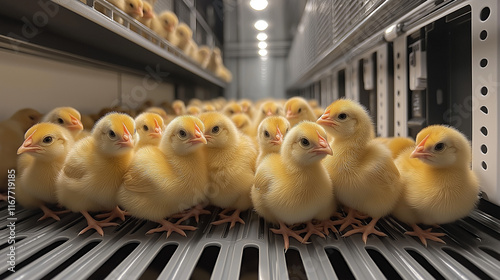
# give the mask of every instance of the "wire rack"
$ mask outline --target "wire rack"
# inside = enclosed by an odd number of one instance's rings
[[[446,232],[445,245],[431,241],[426,248],[416,239],[404,234],[405,226],[390,218],[378,222],[378,229],[386,233],[388,237],[369,236],[366,246],[358,234],[344,239],[340,233],[332,233],[324,239],[314,235],[306,246],[292,239],[290,248],[285,254],[282,237],[271,233],[268,225],[251,210],[242,214],[245,224],[229,229],[227,225],[213,226],[209,223],[216,219],[220,209],[212,208],[212,215],[202,216],[196,231],[188,232],[186,238],[173,233],[168,239],[165,233],[144,234],[158,224],[129,217],[117,227],[105,228],[103,238],[92,230],[78,237],[78,232],[86,226],[86,220],[79,214],[65,214],[59,222],[51,220],[36,222],[42,215],[41,211],[20,209],[17,205],[15,216],[15,274],[7,270],[9,264],[5,262],[0,263],[0,278],[15,279],[383,279],[496,279],[500,272],[500,220],[481,210],[475,210],[466,218],[436,230]],[[7,204],[3,201],[0,205],[2,216],[0,228],[0,254],[5,256],[12,251],[7,241],[12,232],[8,225]],[[188,220],[187,224],[196,225],[195,220]],[[497,214],[499,209],[494,205]]]

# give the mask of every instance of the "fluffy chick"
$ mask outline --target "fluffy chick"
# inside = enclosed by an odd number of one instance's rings
[[[425,128],[419,132],[415,149],[410,148],[401,153],[395,162],[400,172],[404,188],[401,198],[392,214],[398,219],[412,226],[414,231],[405,233],[418,237],[424,245],[428,245],[426,239],[444,243],[439,237],[446,235],[443,233],[432,233],[431,228],[423,231],[416,223],[431,225],[449,223],[467,216],[473,209],[478,201],[479,185],[478,179],[470,168],[471,156],[471,150],[470,143],[464,135],[454,128],[441,125],[434,125]]]
[[[201,112],[202,114],[202,110],[199,106],[195,105],[189,105],[186,109],[186,113],[189,115],[198,116]]]
[[[9,119],[0,122],[0,156],[2,159],[0,162],[0,168],[4,171],[0,173],[0,192],[6,192],[8,189],[8,170],[15,170],[17,163],[17,154],[16,152],[19,146],[23,143],[25,132],[32,126],[39,122],[43,115],[34,109],[27,108],[16,111]],[[0,200],[7,200],[7,196],[3,194],[0,194]]]
[[[202,47],[201,45],[198,49],[197,55],[195,60],[199,63],[202,68],[206,68],[211,55],[211,50],[208,46],[204,45]]]
[[[152,30],[165,39],[171,43],[175,45],[177,41],[175,34],[176,29],[179,21],[177,16],[173,12],[169,11],[163,11],[159,16],[152,20],[151,26]]]
[[[332,103],[325,111],[321,118],[317,120],[334,139],[330,144],[333,150],[333,156],[325,158],[324,162],[332,181],[336,197],[341,204],[349,208],[347,219],[337,221],[342,224],[341,231],[354,221],[354,209],[373,217],[368,225],[354,229],[343,235],[347,236],[359,232],[363,232],[363,240],[366,244],[368,235],[372,233],[382,236],[386,235],[375,229],[376,222],[382,217],[390,213],[393,209],[401,192],[401,185],[399,173],[394,163],[389,150],[381,144],[373,141],[374,127],[366,110],[357,102],[345,99],[341,99]]]
[[[242,109],[241,105],[234,101],[231,101],[226,104],[222,111],[222,113],[229,117],[230,117],[235,114],[242,113]]]
[[[289,121],[292,127],[303,120],[314,121],[317,119],[314,114],[313,110],[309,104],[304,98],[300,97],[293,97],[288,99],[284,106],[287,120]]]
[[[184,115],[188,112],[186,112],[186,107],[184,101],[180,100],[176,100],[172,103],[172,107],[174,111],[176,116]]]
[[[135,146],[136,150],[145,146],[151,145],[154,146],[158,146],[162,137],[162,133],[164,126],[163,118],[159,114],[146,112],[139,115],[135,118],[135,126],[137,130],[138,134],[138,140]]]
[[[290,124],[287,119],[281,116],[271,116],[264,119],[260,124],[258,128],[257,139],[259,147],[259,154],[256,162],[256,166],[259,166],[265,156],[272,153],[279,153],[284,137],[288,132],[290,128]]]
[[[154,10],[152,6],[149,2],[143,1],[143,14],[141,17],[137,16],[135,18],[144,25],[148,27],[149,28],[151,28],[153,20],[158,16],[154,13]]]
[[[143,1],[141,0],[124,0],[124,7],[123,11],[133,18],[142,18],[143,16]]]
[[[57,203],[55,184],[58,175],[63,166],[67,154],[74,143],[73,137],[67,129],[58,125],[51,123],[39,123],[30,128],[25,135],[25,140],[16,153],[20,155],[18,161],[18,170],[19,175],[16,184],[16,199],[24,208],[41,208],[45,214],[38,220],[43,220],[50,217],[56,220],[61,220],[57,215],[65,212],[54,212],[45,206],[45,203],[53,204]]]
[[[254,118],[254,112],[253,103],[251,100],[247,99],[242,99],[237,103],[239,103],[242,109],[242,112],[246,114],[252,119]]]
[[[413,148],[415,147],[415,143],[413,139],[404,137],[387,137],[389,138],[382,137],[378,137],[373,140],[385,145],[391,152],[393,159],[396,159],[399,155],[402,152],[407,149],[411,147]]]
[[[160,115],[164,121],[165,122],[171,118],[164,109],[163,109],[159,107],[148,107],[144,112],[154,113]]]
[[[251,120],[248,115],[247,115],[243,113],[238,113],[231,116],[231,119],[240,132],[244,133],[246,135],[251,136],[251,132],[252,126]]]
[[[87,135],[83,133],[81,133],[84,127],[81,121],[81,115],[79,111],[72,107],[57,107],[52,110],[43,117],[42,122],[49,122],[60,125],[68,129],[73,137],[75,141],[79,140]]]
[[[221,113],[217,112],[208,112],[200,115],[200,118],[205,125],[205,134],[208,144],[204,147],[208,161],[209,187],[211,191],[208,195],[208,199],[211,204],[223,208],[227,208],[219,214],[224,218],[213,223],[216,225],[228,222],[231,222],[231,229],[237,221],[244,223],[239,217],[240,212],[248,209],[252,207],[250,196],[250,189],[254,182],[255,162],[257,154],[256,150],[250,138],[239,132],[234,124],[228,117]],[[229,216],[224,215],[232,209],[236,210]]]
[[[272,116],[284,116],[283,107],[275,101],[270,100],[262,103],[259,107],[259,110],[253,115],[255,116],[253,122],[254,126],[253,131],[253,135],[257,135],[258,126],[259,126],[262,121],[263,120],[267,117]]]
[[[88,226],[79,233],[82,234],[93,227],[100,235],[104,235],[101,227],[116,225],[108,222],[115,216],[125,219],[117,206],[116,195],[119,187],[122,183],[123,177],[128,168],[133,156],[135,126],[134,121],[130,116],[120,113],[110,113],[96,123],[91,135],[77,142],[66,158],[63,168],[58,177],[56,184],[56,192],[59,203],[74,212],[81,212],[87,220]],[[88,211],[104,211],[112,210],[116,211],[109,218],[103,221],[97,221],[90,216]]]
[[[119,204],[125,208],[133,216],[158,222],[163,226],[152,230],[147,233],[167,231],[167,238],[173,230],[186,237],[184,230],[194,230],[194,227],[170,223],[165,218],[205,201],[205,197],[208,178],[206,168],[205,156],[200,147],[208,142],[203,135],[204,125],[199,119],[193,116],[180,116],[173,120],[167,127],[159,147],[145,147],[137,152],[128,171],[125,175],[123,184],[118,193]]]
[[[191,48],[191,44],[193,32],[192,31],[187,24],[183,23],[180,23],[177,27],[175,33],[175,34],[177,38],[176,46],[180,49],[187,55],[189,55]]]
[[[322,236],[321,232],[317,231],[311,223],[312,219],[327,220],[336,208],[332,186],[327,170],[322,166],[321,161],[328,154],[332,155],[332,151],[328,143],[325,130],[315,123],[306,121],[299,124],[291,129],[283,142],[280,153],[273,153],[264,158],[262,162],[258,167],[255,178],[255,184],[251,191],[251,198],[257,213],[270,222],[280,224],[280,229],[271,229],[275,233],[283,234],[285,242],[285,249],[288,249],[289,241],[289,235],[302,242],[306,242],[309,236],[314,233]],[[304,239],[286,226],[298,223],[307,223],[307,234]]]

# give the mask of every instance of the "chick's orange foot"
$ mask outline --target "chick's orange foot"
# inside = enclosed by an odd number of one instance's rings
[[[233,210],[234,209],[227,209],[227,208],[225,209],[218,214],[221,218],[221,219],[217,221],[210,223],[213,225],[220,225],[226,223],[230,223],[230,229],[231,229],[235,226],[236,222],[238,222],[242,224],[246,223],[239,217],[241,210],[236,209],[231,215],[225,215],[229,212]]]
[[[177,224],[178,223],[174,224],[166,220],[157,220],[159,221],[155,221],[163,226],[153,229],[149,230],[146,234],[150,234],[164,231],[167,232],[167,238],[173,233],[171,232],[175,232],[185,237],[187,236],[184,230],[188,230],[193,231],[197,229],[196,227]]]
[[[431,233],[432,227],[425,230],[421,229],[418,225],[412,225],[413,231],[409,231],[404,233],[407,235],[414,236],[419,238],[423,245],[427,247],[427,239],[446,244],[443,240],[438,237],[442,237],[447,235],[444,233],[432,232]]]
[[[88,226],[78,233],[80,235],[86,232],[91,229],[95,229],[102,237],[104,235],[102,227],[114,226],[118,226],[118,224],[117,223],[113,223],[102,221],[98,221],[91,217],[91,215],[86,211],[81,211],[81,212],[87,220]]]
[[[59,215],[71,212],[70,210],[54,211],[50,209],[44,205],[40,206],[40,207],[44,213],[44,215],[40,218],[37,220],[40,221],[44,220],[48,218],[52,218],[57,221],[60,221]]]
[[[121,210],[117,205],[113,210],[107,213],[100,214],[96,215],[96,218],[100,219],[103,218],[107,218],[103,221],[105,222],[109,222],[117,218],[121,219],[123,221],[125,220],[125,216],[130,216],[130,214],[125,211]]]
[[[325,235],[318,229],[318,225],[314,225],[311,221],[308,221],[305,228],[294,232],[298,233],[296,234],[306,233],[305,237],[303,239],[303,243],[308,241],[308,240],[312,234],[318,235],[319,236],[323,238],[325,238]],[[320,227],[321,229],[323,228],[321,227]]]
[[[178,224],[192,217],[194,217],[196,222],[198,223],[199,221],[199,216],[201,215],[210,214],[212,213],[208,210],[204,209],[204,206],[200,204],[201,205],[197,205],[190,209],[171,216],[173,218],[179,218],[181,219],[177,221],[177,225]]]
[[[378,218],[373,218],[369,224],[364,226],[359,226],[353,225],[354,229],[351,230],[344,234],[343,237],[347,237],[356,233],[363,233],[362,238],[362,239],[366,245],[367,239],[369,234],[375,234],[379,236],[387,236],[386,234],[375,229],[376,222],[380,219]]]
[[[347,216],[338,220],[332,222],[331,224],[334,225],[341,225],[339,231],[342,231],[348,227],[348,226],[355,225],[361,226],[362,224],[356,217],[357,215],[356,210],[352,209],[349,209],[348,214]]]
[[[309,242],[305,242],[303,238],[293,230],[288,227],[282,222],[280,222],[280,228],[278,229],[270,229],[273,233],[282,235],[284,240],[284,245],[285,251],[287,251],[289,247],[289,238],[292,237],[304,244],[306,244]]]

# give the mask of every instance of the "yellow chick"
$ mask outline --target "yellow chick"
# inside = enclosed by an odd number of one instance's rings
[[[177,27],[179,21],[177,17],[173,12],[169,11],[163,11],[159,16],[152,20],[151,26],[152,30],[156,32],[157,34],[165,39],[171,43],[175,45],[177,41],[175,35],[175,31]]]
[[[231,119],[240,132],[241,132],[246,135],[251,136],[251,132],[252,126],[251,120],[248,115],[247,115],[243,113],[237,113],[233,115],[232,114]]]
[[[89,131],[92,129],[95,123],[95,122],[92,116],[87,114],[85,114],[81,116],[81,120],[84,130]]]
[[[219,48],[214,48],[212,52],[212,54],[207,65],[207,69],[211,71],[219,78],[228,83],[232,81],[232,75],[230,71],[224,66],[222,59],[221,52]]]
[[[286,113],[286,118],[290,123],[292,127],[303,120],[314,121],[317,119],[312,109],[309,104],[304,98],[300,97],[293,97],[288,99],[284,106]]]
[[[203,203],[206,199],[205,195],[208,179],[205,155],[200,148],[208,142],[203,135],[204,125],[196,116],[181,116],[176,118],[168,125],[160,143],[159,147],[145,147],[137,152],[128,171],[125,175],[123,184],[118,193],[118,202],[133,216],[161,223],[161,227],[151,230],[147,233],[167,231],[167,238],[174,231],[186,237],[184,230],[193,230],[197,228],[168,222],[165,218],[198,204]]]
[[[382,236],[386,235],[375,229],[376,222],[382,217],[390,213],[393,209],[401,192],[401,185],[399,173],[394,163],[389,150],[381,144],[373,141],[374,127],[366,110],[357,102],[345,99],[339,99],[331,104],[325,111],[321,118],[316,121],[335,139],[330,143],[334,156],[326,158],[323,162],[327,169],[331,178],[336,197],[341,204],[349,208],[348,215],[345,219],[334,222],[342,223],[341,231],[354,222],[360,224],[354,217],[355,209],[372,217],[371,222],[367,225],[351,230],[344,234],[345,237],[358,232],[364,233],[362,239],[366,243],[368,235],[372,233]]]
[[[39,122],[43,115],[34,109],[27,108],[16,111],[9,119],[0,122],[0,155],[2,159],[0,162],[0,168],[5,171],[0,173],[0,192],[5,193],[8,189],[8,180],[9,170],[15,170],[17,163],[17,154],[16,152],[19,146],[23,143],[25,132],[32,126]],[[0,194],[0,200],[7,200],[7,194]]]
[[[329,219],[336,208],[332,186],[327,170],[322,166],[321,161],[327,154],[331,155],[332,151],[327,141],[326,131],[316,123],[305,121],[292,128],[284,139],[280,153],[272,153],[265,157],[258,167],[255,178],[255,184],[251,191],[251,196],[254,207],[258,214],[268,221],[274,223],[279,223],[281,229],[271,229],[274,233],[283,235],[286,249],[288,249],[290,236],[295,238],[301,242],[306,242],[311,234],[316,234],[324,237],[311,222],[312,219],[323,220]],[[286,225],[292,225],[298,223],[307,223],[307,233],[304,239]]]
[[[55,184],[58,175],[63,166],[67,154],[74,143],[73,137],[67,129],[58,125],[51,123],[39,123],[30,128],[25,135],[25,140],[16,153],[20,155],[18,161],[18,178],[16,184],[16,199],[24,208],[41,208],[45,214],[38,221],[48,218],[52,218],[56,220],[60,220],[58,215],[70,211],[65,211],[55,212],[45,206],[46,203],[53,204],[57,203]]]
[[[253,115],[255,115],[253,123],[254,125],[253,132],[254,130],[254,135],[258,135],[257,134],[258,127],[262,121],[263,120],[267,117],[272,116],[284,116],[283,107],[275,101],[270,100],[264,102],[260,105],[259,110]]]
[[[234,101],[229,101],[224,107],[222,111],[222,113],[229,117],[230,117],[235,114],[242,113],[242,107],[238,103]]]
[[[209,47],[204,45],[205,46],[200,46],[198,49],[197,55],[195,60],[199,63],[202,68],[206,68],[212,52],[210,48]]]
[[[180,100],[176,100],[172,103],[172,107],[174,111],[176,116],[184,115],[188,112],[186,112],[186,107],[184,101]]]
[[[165,110],[159,107],[148,107],[144,112],[154,113],[160,115],[164,121],[170,118]]]
[[[125,8],[125,1],[123,0],[109,0],[108,2],[115,6],[119,9],[123,11]],[[96,2],[94,4],[95,9],[103,14],[107,14],[106,10],[108,10],[105,7],[100,4]],[[121,24],[123,23],[123,19],[121,17],[114,15],[113,19],[119,23]]]
[[[317,108],[313,108],[313,114],[314,114],[316,119],[320,118],[322,115],[324,111],[325,110],[319,107]]]
[[[256,163],[258,167],[266,155],[273,153],[279,153],[284,137],[288,132],[290,128],[290,124],[287,119],[281,116],[271,116],[264,119],[260,124],[258,128],[257,138],[259,146],[259,154]]]
[[[157,146],[159,145],[161,139],[164,126],[163,118],[158,114],[146,112],[141,114],[135,118],[135,126],[137,130],[138,136],[138,140],[135,145],[135,149],[137,150],[148,145]]]
[[[153,20],[156,18],[156,15],[152,6],[149,2],[143,1],[143,14],[141,17],[137,16],[135,18],[144,25],[149,28],[151,28]]]
[[[412,226],[413,232],[405,233],[413,236],[417,236],[426,247],[427,239],[445,243],[438,237],[446,235],[442,233],[432,233],[431,229],[423,230],[416,223],[430,225],[450,223],[466,216],[473,210],[478,202],[479,184],[477,177],[470,168],[472,150],[469,142],[465,136],[457,130],[451,127],[440,125],[432,125],[421,130],[417,136],[417,145],[414,149],[410,148],[401,153],[395,162],[401,174],[404,189],[401,197],[392,214],[398,219]]]
[[[214,105],[210,104],[204,104],[202,107],[202,111],[205,112],[212,112],[217,111],[216,107]]]
[[[409,148],[413,148],[415,147],[415,143],[413,139],[404,137],[390,137],[386,138],[382,137],[378,137],[373,140],[380,143],[381,143],[387,147],[391,152],[393,159],[395,159],[398,157],[400,153]]]
[[[142,18],[143,16],[143,1],[141,0],[124,0],[124,7],[123,11],[133,18]]]
[[[192,35],[193,35],[192,31],[187,24],[183,23],[180,23],[177,27],[175,31],[175,34],[177,38],[177,41],[176,46],[180,49],[187,55],[189,55],[191,47]]]
[[[208,142],[205,148],[208,163],[209,185],[207,197],[211,204],[226,209],[220,213],[222,219],[211,224],[218,225],[223,223],[230,222],[232,229],[236,222],[244,223],[239,216],[240,212],[251,208],[250,189],[254,182],[255,162],[257,153],[251,139],[247,136],[239,132],[234,124],[228,117],[221,113],[217,112],[208,112],[200,115],[200,118],[205,125],[205,136]],[[233,215],[227,216],[225,214],[235,208]]]
[[[189,105],[186,109],[186,113],[189,115],[197,116],[202,113],[202,109],[198,106],[194,105]]]
[[[196,43],[192,38],[189,42],[190,46],[189,47],[189,54],[188,52],[189,57],[195,61],[196,62],[198,62],[198,49],[199,49],[197,44]]]
[[[116,195],[119,187],[122,183],[124,175],[128,168],[133,156],[135,126],[134,121],[130,116],[120,113],[109,113],[96,123],[91,135],[77,142],[68,155],[56,183],[56,193],[59,203],[74,212],[81,212],[87,220],[88,226],[79,233],[81,234],[93,228],[101,235],[103,235],[102,227],[116,225],[116,223],[108,223],[117,216],[124,220],[124,215],[117,206]],[[114,209],[107,220],[97,222],[87,211],[105,211]]]
[[[247,99],[242,99],[238,102],[242,109],[242,112],[246,114],[252,119],[254,118],[254,114],[253,103],[251,100]]]
[[[60,125],[67,128],[71,133],[75,141],[79,140],[86,135],[81,133],[84,127],[81,121],[81,114],[75,108],[71,107],[57,107],[52,110],[43,117],[42,122],[49,122]]]

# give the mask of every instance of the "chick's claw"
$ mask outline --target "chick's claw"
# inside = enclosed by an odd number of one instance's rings
[[[429,228],[425,230],[422,229],[416,225],[413,225],[413,231],[409,231],[404,233],[407,235],[418,237],[424,246],[427,247],[427,239],[445,244],[447,243],[438,237],[441,237],[446,236],[446,234],[444,233],[431,232],[432,228]]]
[[[160,221],[155,221],[162,225],[163,226],[153,229],[149,230],[146,234],[151,234],[153,233],[166,231],[167,233],[167,238],[173,233],[171,232],[176,232],[181,235],[185,237],[187,236],[184,230],[188,230],[193,231],[197,229],[196,227],[183,225],[176,224],[172,224],[172,223],[166,220],[158,220]]]
[[[379,236],[383,236],[383,237],[387,236],[386,234],[375,229],[376,221],[377,223],[378,219],[372,219],[372,220],[368,225],[362,226],[357,226],[353,225],[354,229],[351,230],[344,234],[343,237],[347,237],[356,233],[363,233],[362,238],[365,244],[367,243],[367,239],[369,234],[375,234]]]
[[[199,216],[201,215],[210,214],[212,213],[208,210],[204,209],[202,205],[198,205],[190,209],[174,215],[173,214],[172,218],[179,218],[181,219],[177,221],[177,225],[184,221],[192,217],[194,217],[196,222],[198,223],[199,221]]]
[[[59,215],[71,212],[70,210],[54,211],[50,209],[44,205],[40,206],[40,207],[44,213],[44,215],[40,218],[37,220],[40,221],[44,220],[48,218],[52,218],[57,221],[60,221]]]
[[[228,209],[224,209],[219,215],[222,219],[219,220],[211,223],[213,225],[218,225],[226,223],[230,223],[230,229],[231,229],[235,226],[236,222],[238,222],[242,224],[246,224],[245,223],[239,216],[239,215],[241,211],[237,209],[230,215],[227,215],[225,214],[232,210]]]
[[[278,229],[270,229],[273,233],[282,235],[284,240],[284,244],[285,252],[288,250],[289,246],[289,238],[292,237],[304,244],[308,244],[308,242],[305,242],[303,238],[298,234],[294,231],[289,228],[283,223],[280,222],[280,228]]]
[[[86,232],[91,229],[95,229],[102,237],[104,235],[102,227],[114,226],[118,226],[118,224],[117,223],[113,223],[101,221],[98,221],[92,218],[89,213],[85,211],[81,213],[85,216],[88,224],[88,226],[78,233],[80,235]]]

